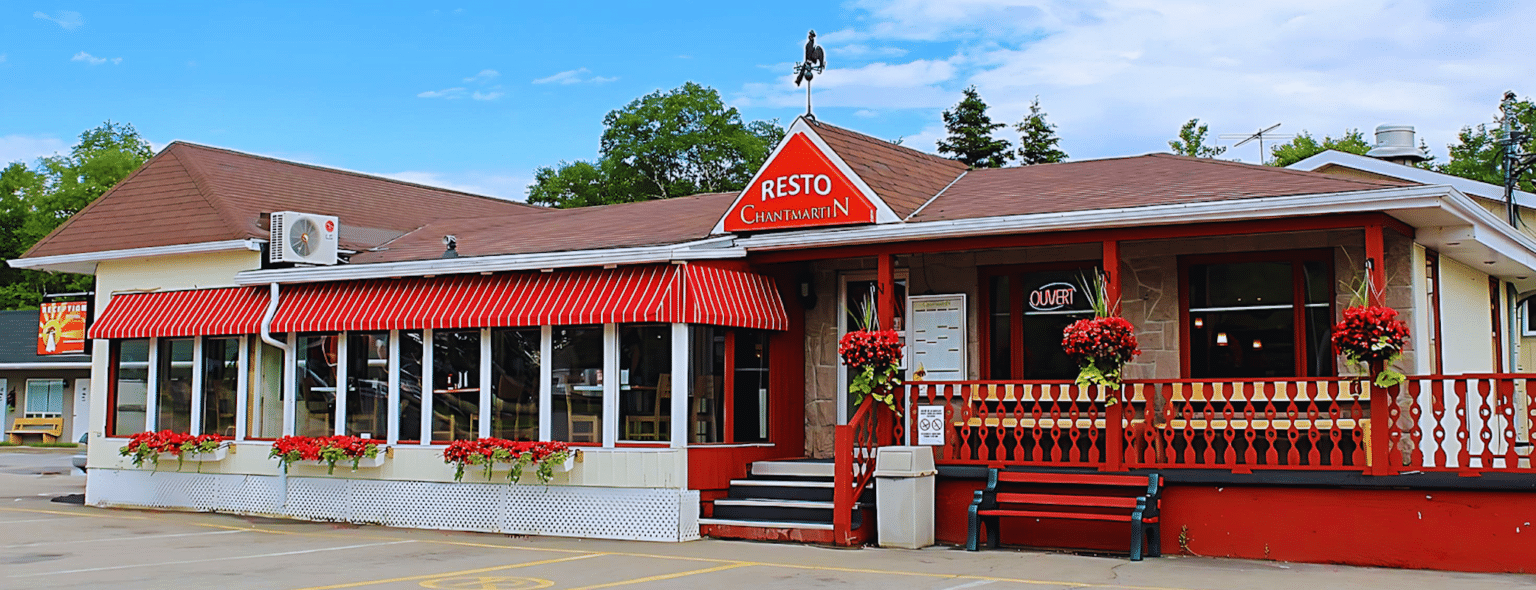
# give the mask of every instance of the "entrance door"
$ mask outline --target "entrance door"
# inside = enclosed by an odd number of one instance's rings
[[[839,340],[851,330],[858,329],[859,317],[855,314],[860,314],[864,306],[873,306],[878,298],[878,282],[873,272],[841,274],[839,288],[839,299],[844,313],[839,313],[838,334]],[[895,273],[895,329],[902,344],[905,359],[907,345],[905,323],[908,291],[907,286],[908,270],[898,269]],[[838,373],[838,424],[845,424],[856,409],[848,386],[853,376],[851,369],[842,364],[839,356],[840,369]],[[900,375],[905,379],[905,364]]]
[[[91,380],[87,378],[74,379],[75,389],[73,401],[72,426],[72,434],[69,442],[77,442],[89,429],[90,424],[89,413],[89,397]]]

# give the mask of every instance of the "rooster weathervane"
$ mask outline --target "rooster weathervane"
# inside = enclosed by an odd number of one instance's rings
[[[816,32],[810,29],[804,51],[804,60],[795,64],[794,68],[796,75],[795,84],[798,88],[802,81],[806,83],[806,97],[807,107],[806,118],[815,121],[811,106],[811,82],[815,75],[823,72],[826,66],[825,52],[822,47],[815,42]]]

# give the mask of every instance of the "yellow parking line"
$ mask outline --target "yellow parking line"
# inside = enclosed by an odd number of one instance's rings
[[[469,575],[497,571],[572,561],[605,555],[605,553],[590,553],[581,555],[508,565],[458,571],[437,573],[340,584],[303,588],[295,590],[333,590],[409,581]]]
[[[649,582],[666,580],[726,570],[753,565],[746,563],[730,563],[724,565],[703,569],[667,574],[657,575],[620,581],[587,586],[569,589],[570,590],[590,590]]]

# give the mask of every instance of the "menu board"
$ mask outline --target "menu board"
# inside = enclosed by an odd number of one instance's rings
[[[910,380],[966,380],[966,316],[966,295],[957,294],[911,296],[908,301],[908,337],[910,358],[907,363]]]

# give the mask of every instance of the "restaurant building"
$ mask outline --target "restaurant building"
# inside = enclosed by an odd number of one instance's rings
[[[941,543],[965,539],[965,507],[991,467],[1164,473],[1163,546],[1191,554],[1490,571],[1533,571],[1536,478],[1531,465],[1532,391],[1520,367],[1519,302],[1536,290],[1536,241],[1454,185],[1380,176],[1327,174],[1161,154],[1001,169],[978,169],[801,117],[743,192],[556,211],[178,142],[10,264],[17,267],[96,274],[89,505],[181,508],[446,529],[675,541],[711,536],[858,545],[875,534],[864,495],[876,446],[908,441],[912,426],[852,404],[836,347],[862,301],[874,301],[880,325],[896,328],[906,346],[904,404],[946,408],[935,518]],[[1063,326],[1092,312],[1078,280],[1099,270],[1141,344],[1121,392],[1072,386],[1077,368],[1060,348]],[[582,450],[580,462],[546,486],[454,477],[442,445],[475,437],[568,441]],[[1360,284],[1369,302],[1397,308],[1413,336],[1397,367],[1408,383],[1381,390],[1335,354],[1328,336]],[[236,441],[225,459],[170,473],[136,469],[116,453],[125,437],[147,429],[227,435]],[[390,445],[381,465],[354,470],[295,465],[286,475],[266,451],[279,435],[363,434]],[[1113,549],[1114,529],[1046,522],[1003,537],[1019,544]],[[326,258],[315,265],[272,260],[310,252],[289,229],[296,216],[311,220]]]

